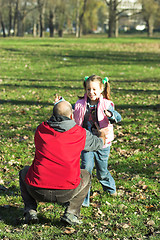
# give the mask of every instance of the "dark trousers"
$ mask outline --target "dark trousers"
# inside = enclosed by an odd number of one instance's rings
[[[71,213],[79,217],[82,204],[87,194],[90,187],[91,177],[88,171],[83,169],[81,169],[81,181],[78,187],[74,189],[67,190],[51,189],[39,188],[28,185],[25,181],[25,177],[28,171],[29,167],[30,166],[25,166],[19,173],[19,178],[21,194],[24,202],[24,213],[27,212],[32,209],[32,210],[36,210],[37,208],[37,202],[49,202],[53,203],[56,202],[62,204],[67,204],[66,213]]]

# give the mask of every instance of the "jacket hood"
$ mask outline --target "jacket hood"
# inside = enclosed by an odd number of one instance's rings
[[[76,125],[75,121],[67,117],[58,115],[59,116],[55,116],[53,115],[47,122],[49,126],[53,128],[56,131],[60,132],[64,132],[69,130]]]

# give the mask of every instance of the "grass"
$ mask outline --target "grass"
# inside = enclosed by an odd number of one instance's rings
[[[160,235],[159,227],[160,223],[159,190],[160,173],[159,164],[159,114],[158,116],[160,93],[159,89],[160,77],[160,46],[159,39],[149,39],[141,37],[128,37],[116,39],[108,39],[103,37],[91,38],[78,39],[72,38],[55,39],[12,38],[0,39],[0,85],[1,89],[0,98],[1,109],[0,138],[1,145],[0,156],[0,239],[19,240],[32,239],[36,240],[45,239],[115,239],[159,239]],[[91,204],[90,208],[81,208],[81,214],[84,223],[82,226],[66,227],[59,221],[65,209],[57,204],[39,203],[38,210],[40,223],[36,225],[27,225],[22,222],[23,205],[18,182],[18,172],[23,166],[31,164],[34,156],[34,133],[37,125],[51,117],[55,92],[61,95],[67,100],[73,103],[77,100],[77,96],[85,93],[82,86],[84,77],[95,73],[103,77],[108,76],[110,80],[112,97],[117,110],[122,114],[122,123],[114,126],[115,136],[111,150],[109,162],[109,168],[116,182],[119,197],[114,199],[103,192],[100,184],[97,180],[95,169],[93,174]]]

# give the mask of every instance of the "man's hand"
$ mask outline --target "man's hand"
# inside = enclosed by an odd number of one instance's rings
[[[98,137],[102,139],[105,146],[106,138],[106,129],[104,130],[105,129],[100,129],[97,123],[95,121],[95,125],[97,129],[98,135]]]

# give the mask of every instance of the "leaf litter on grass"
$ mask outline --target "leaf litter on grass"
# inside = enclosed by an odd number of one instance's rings
[[[18,184],[18,171],[27,164],[31,164],[34,156],[34,146],[33,142],[34,134],[37,125],[49,117],[52,112],[53,102],[53,95],[57,92],[73,103],[77,100],[77,95],[83,94],[83,76],[95,73],[95,68],[99,75],[109,75],[113,99],[117,110],[122,114],[122,123],[114,126],[115,130],[115,139],[111,148],[111,154],[109,160],[109,168],[116,182],[119,197],[115,200],[104,194],[98,181],[93,181],[93,194],[91,200],[91,206],[87,209],[82,208],[82,215],[85,224],[81,227],[63,228],[58,225],[54,226],[55,239],[82,239],[88,237],[95,239],[156,239],[159,234],[159,195],[158,191],[159,175],[158,140],[159,122],[157,117],[158,111],[158,101],[159,69],[157,58],[159,49],[159,44],[156,40],[122,39],[113,42],[103,39],[93,40],[87,45],[83,39],[77,40],[75,44],[70,40],[64,39],[64,43],[43,39],[37,51],[37,40],[33,39],[24,44],[22,39],[17,41],[16,46],[23,54],[24,64],[19,64],[20,52],[12,52],[12,57],[7,50],[2,49],[3,60],[4,64],[1,65],[0,82],[3,90],[1,94],[2,104],[1,125],[4,134],[0,136],[1,146],[0,166],[1,192],[1,200],[5,206],[23,206]],[[60,220],[61,207],[54,208],[45,204],[38,209],[49,221],[46,226],[42,217],[38,228],[24,226],[25,235],[29,237],[34,236],[38,239],[52,238],[50,223],[52,217]],[[1,222],[4,229],[8,229],[4,237],[17,236],[16,231],[23,235],[22,226],[13,227],[7,221],[10,217],[6,215],[6,221],[2,217]],[[14,49],[14,42],[8,39],[5,43],[9,40]],[[43,62],[41,56],[45,56],[45,65]],[[14,59],[15,66],[10,66]],[[58,43],[58,47],[52,47]],[[44,48],[43,44],[49,46]],[[97,178],[95,173],[93,179]],[[62,60],[67,57],[67,61]]]

